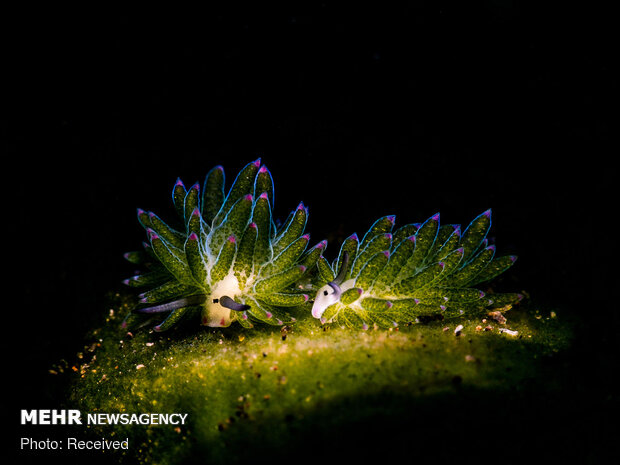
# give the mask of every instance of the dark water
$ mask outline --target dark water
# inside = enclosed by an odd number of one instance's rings
[[[493,230],[499,253],[518,254],[519,262],[499,285],[527,292],[542,305],[580,316],[577,348],[566,361],[568,371],[584,373],[545,417],[554,435],[579,441],[586,423],[598,426],[579,450],[580,458],[599,456],[613,430],[600,425],[618,406],[617,388],[608,375],[617,369],[612,351],[618,316],[592,299],[605,288],[598,254],[613,253],[613,227],[604,226],[613,217],[602,208],[610,201],[612,171],[605,165],[610,149],[609,91],[612,87],[605,12],[581,11],[560,4],[542,7],[521,2],[487,2],[473,7],[450,1],[439,5],[422,2],[410,5],[338,8],[317,3],[310,7],[238,12],[214,9],[198,15],[128,14],[118,11],[84,17],[58,10],[9,16],[11,36],[7,43],[8,105],[5,109],[5,176],[8,181],[4,227],[13,236],[5,244],[5,266],[13,278],[7,286],[9,320],[4,338],[10,383],[16,392],[6,409],[5,422],[19,434],[17,413],[19,408],[55,407],[57,391],[46,386],[48,365],[79,350],[83,334],[105,315],[105,295],[133,272],[121,253],[139,246],[144,237],[135,217],[135,207],[154,210],[164,218],[173,213],[169,195],[178,175],[190,186],[216,164],[225,165],[229,181],[244,164],[260,156],[275,177],[277,214],[283,217],[302,200],[311,208],[308,229],[314,240],[331,239],[327,255],[333,257],[339,241],[353,232],[361,233],[380,215],[397,214],[397,224],[422,221],[440,210],[442,223],[467,223],[482,211],[493,207]],[[532,411],[543,412],[547,403],[532,398]],[[574,415],[557,417],[565,403],[574,409]],[[509,429],[518,437],[523,428]]]

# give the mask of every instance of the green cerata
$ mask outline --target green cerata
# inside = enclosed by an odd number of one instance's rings
[[[136,275],[124,281],[126,285],[140,290],[136,304],[122,324],[124,328],[139,328],[152,325],[155,331],[165,331],[185,320],[193,320],[210,327],[226,327],[236,322],[249,329],[257,323],[282,325],[294,323],[297,318],[311,315],[324,323],[334,322],[351,328],[391,327],[425,318],[446,318],[495,309],[506,309],[523,299],[518,293],[486,294],[476,287],[493,279],[513,265],[516,256],[495,257],[495,245],[488,245],[486,237],[491,225],[491,210],[486,211],[473,220],[462,234],[460,225],[440,225],[438,213],[421,224],[411,223],[395,229],[395,215],[380,217],[360,240],[355,233],[342,242],[338,256],[331,263],[323,256],[328,242],[324,240],[310,247],[310,235],[305,233],[309,210],[301,202],[281,225],[273,219],[274,185],[270,171],[259,159],[245,165],[226,193],[224,168],[218,165],[209,171],[202,186],[196,183],[188,190],[180,179],[173,186],[172,199],[178,217],[176,223],[166,223],[154,213],[138,209],[138,219],[148,235],[142,250],[126,253],[124,258],[141,268]]]

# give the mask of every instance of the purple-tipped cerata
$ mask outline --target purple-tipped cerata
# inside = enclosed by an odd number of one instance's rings
[[[490,227],[490,209],[474,219],[462,234],[460,224],[440,225],[440,214],[436,213],[423,223],[410,223],[397,229],[386,216],[376,221],[360,243],[349,239],[342,242],[340,256],[345,252],[351,253],[351,262],[347,265],[340,259],[332,261],[331,273],[324,268],[331,262],[324,260],[320,271],[326,285],[318,289],[311,314],[317,318],[344,325],[369,325],[387,327],[391,319],[397,323],[418,322],[434,315],[439,319],[460,317],[469,313],[485,314],[491,309],[507,309],[520,299],[519,295],[494,293],[492,300],[485,299],[485,292],[474,286],[487,282],[508,268],[514,261],[514,256],[494,258],[495,247],[487,248],[486,236]],[[348,290],[352,289],[366,289],[357,298]],[[389,249],[382,251],[379,245],[388,242]],[[328,281],[329,276],[339,276],[334,281]],[[383,260],[379,251],[389,259]]]
[[[182,321],[197,321],[208,327],[224,327],[236,323],[250,329],[258,322],[273,324],[289,324],[293,322],[292,309],[298,311],[309,303],[309,294],[299,290],[312,288],[310,270],[315,269],[326,242],[307,247],[311,236],[304,232],[309,213],[303,202],[290,214],[286,224],[280,226],[273,214],[274,185],[271,174],[259,158],[243,166],[227,190],[224,169],[220,165],[208,171],[203,183],[195,183],[188,190],[178,177],[172,190],[172,202],[179,219],[169,225],[153,212],[137,209],[138,222],[146,229],[148,238],[142,250],[124,255],[128,261],[141,267],[136,278],[123,281],[132,288],[141,288],[135,300],[136,305],[124,323],[129,327],[135,324],[138,329],[159,316],[163,319],[154,329],[164,332]]]
[[[385,215],[376,220],[363,236],[336,234],[334,242],[341,247],[330,257],[325,256],[326,240],[308,248],[310,234],[304,232],[309,210],[301,201],[282,223],[281,216],[273,214],[274,188],[270,172],[259,158],[243,167],[227,190],[223,168],[218,166],[208,172],[203,184],[195,183],[188,191],[178,178],[171,194],[180,221],[169,225],[152,212],[137,209],[138,221],[147,231],[148,239],[142,250],[124,255],[129,262],[144,268],[125,283],[132,288],[141,288],[129,321],[142,325],[163,314],[165,318],[155,328],[162,332],[182,321],[200,321],[205,326],[222,327],[236,322],[249,329],[254,323],[287,324],[295,322],[290,310],[307,311],[321,321],[363,327],[388,327],[427,320],[421,317],[455,318],[476,312],[504,311],[522,299],[524,295],[494,292],[491,300],[483,291],[496,276],[510,268],[517,259],[516,255],[496,256],[494,246],[488,246],[487,235],[491,227],[491,208],[479,215],[464,229],[458,224],[441,225],[439,211],[423,222],[396,226],[396,215]],[[339,221],[333,214],[326,221]]]

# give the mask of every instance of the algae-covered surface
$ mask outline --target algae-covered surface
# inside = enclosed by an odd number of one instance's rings
[[[340,451],[346,451],[351,459],[397,457],[407,453],[439,457],[464,437],[472,438],[470,427],[480,428],[477,444],[466,443],[461,446],[482,452],[491,444],[506,443],[506,453],[513,457],[519,453],[505,436],[509,430],[492,430],[516,420],[523,425],[522,408],[532,394],[561,392],[563,378],[558,373],[558,363],[548,363],[570,346],[572,327],[559,310],[541,309],[527,303],[506,313],[507,322],[488,314],[468,319],[416,323],[389,330],[374,329],[354,331],[304,318],[292,327],[273,327],[209,329],[191,327],[162,335],[146,330],[129,333],[118,326],[128,309],[127,298],[118,294],[113,296],[106,324],[89,335],[90,342],[64,370],[72,378],[68,404],[87,413],[187,413],[186,425],[112,425],[88,427],[93,438],[129,439],[129,450],[103,453],[125,463],[238,463],[267,458],[272,462],[322,460]]]

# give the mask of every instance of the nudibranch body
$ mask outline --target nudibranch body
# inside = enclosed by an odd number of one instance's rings
[[[187,190],[181,179],[177,181],[172,191],[173,204],[181,220],[177,230],[165,223],[154,213],[138,209],[138,219],[147,232],[149,241],[144,244],[144,250],[125,254],[126,260],[144,267],[144,271],[125,281],[128,286],[148,288],[140,295],[140,302],[123,324],[148,324],[152,319],[165,312],[166,318],[153,329],[164,332],[188,315],[200,313],[203,326],[224,327],[235,321],[246,327],[252,327],[252,320],[281,325],[295,320],[289,310],[307,303],[309,296],[294,285],[314,268],[326,245],[324,240],[307,251],[310,236],[304,233],[309,210],[301,203],[278,229],[272,217],[274,197],[273,181],[269,170],[260,164],[260,159],[246,165],[240,172],[226,196],[224,190],[225,179],[223,167],[217,166],[208,173],[202,188],[197,183]]]
[[[317,262],[320,287],[313,302],[312,315],[324,322],[337,322],[347,326],[366,328],[370,326],[393,327],[425,317],[444,318],[459,316],[472,311],[506,307],[521,300],[521,294],[507,293],[487,295],[473,286],[489,281],[509,268],[516,260],[515,256],[495,257],[495,245],[489,245],[486,237],[491,225],[491,209],[476,217],[461,235],[460,225],[440,225],[438,213],[422,224],[407,224],[393,232],[395,216],[386,216],[377,220],[361,241],[355,233],[343,241],[338,258],[330,265],[323,256]]]

